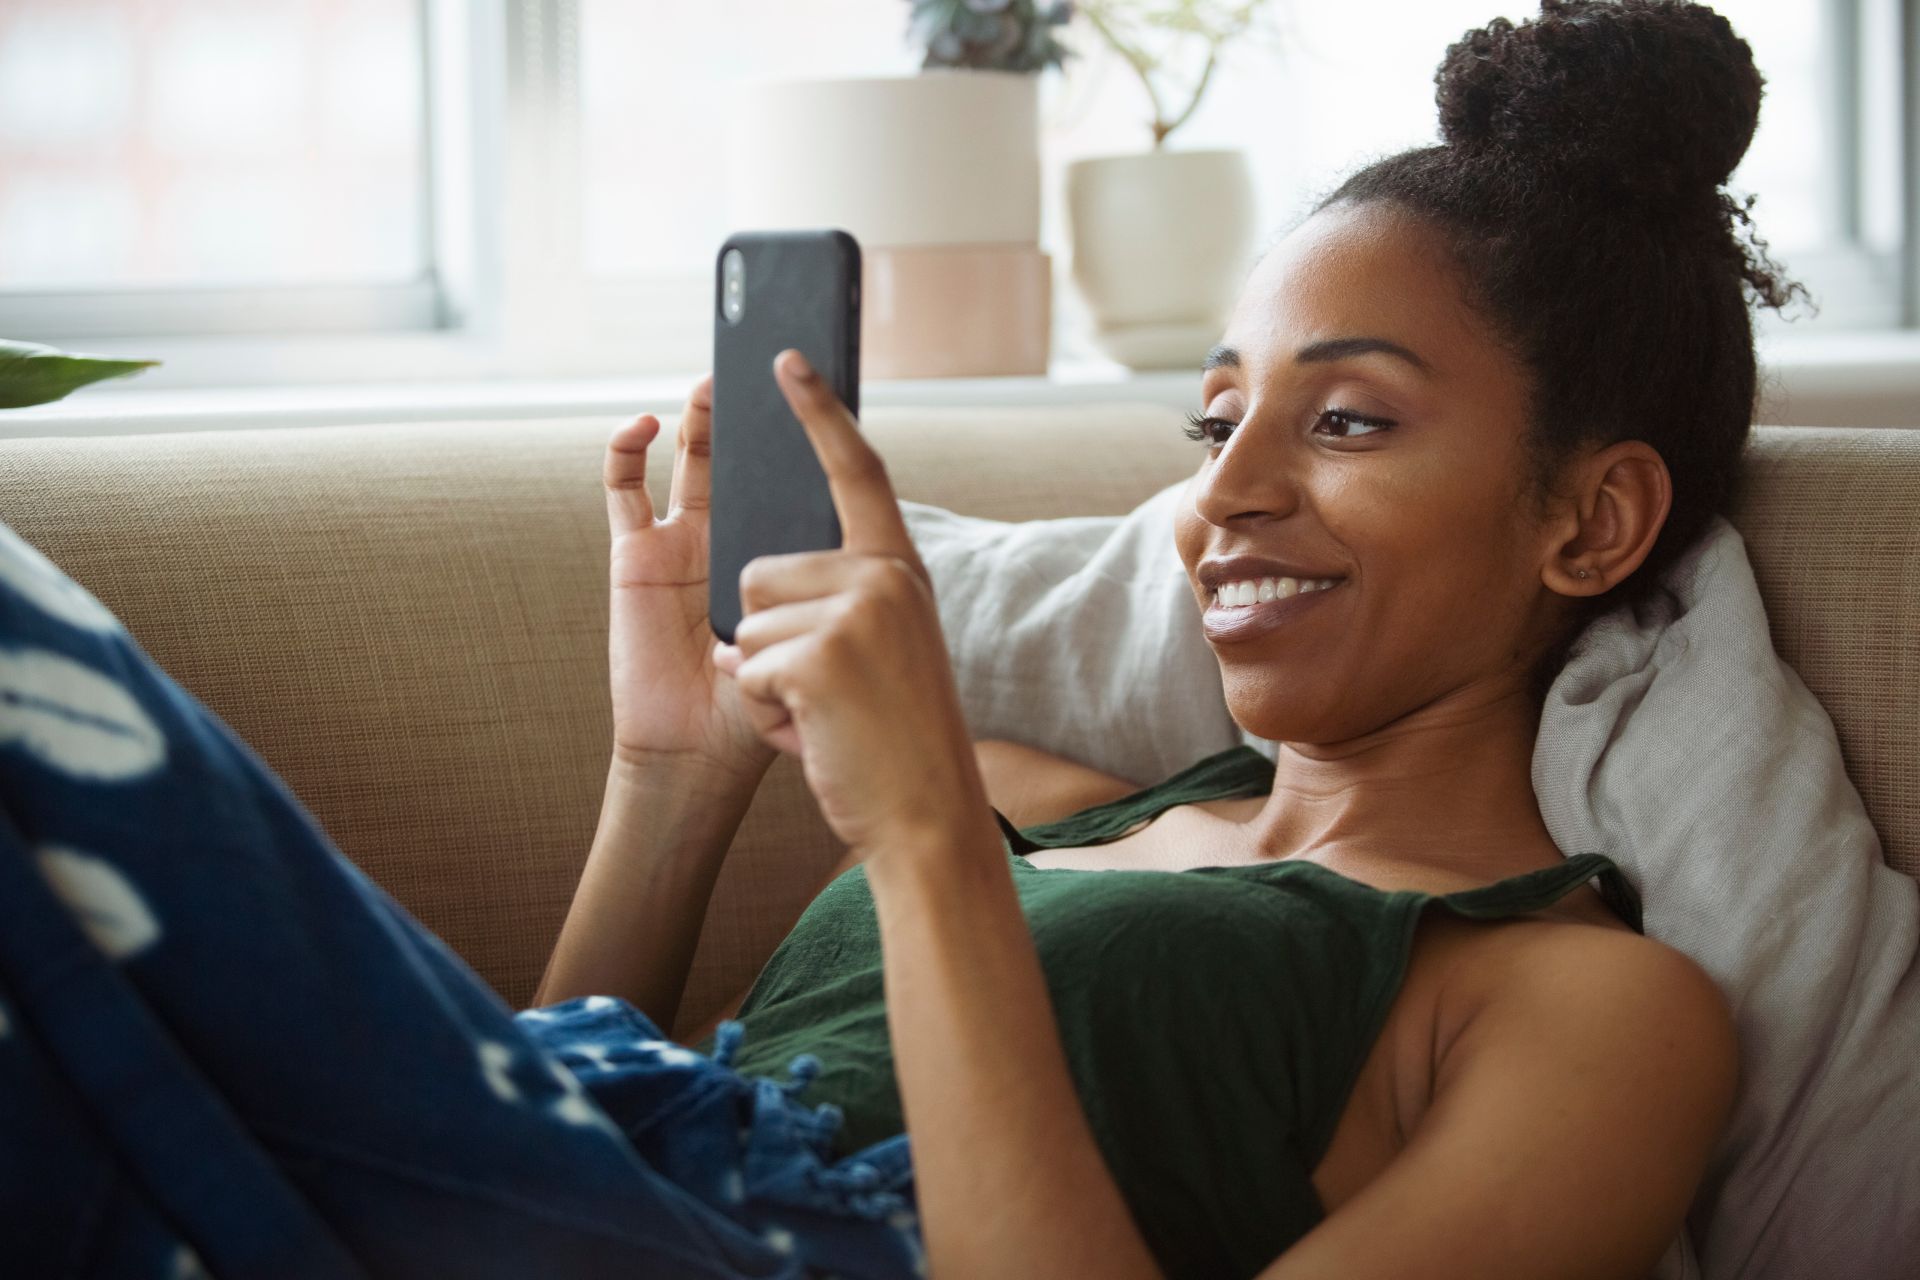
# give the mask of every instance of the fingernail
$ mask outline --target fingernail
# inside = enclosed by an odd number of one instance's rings
[[[800,381],[810,383],[817,381],[817,373],[806,358],[796,350],[790,359],[789,366],[795,377]]]

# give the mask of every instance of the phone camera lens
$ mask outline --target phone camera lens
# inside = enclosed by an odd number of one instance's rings
[[[744,254],[738,249],[729,249],[721,256],[722,284],[720,298],[722,311],[729,322],[738,323],[744,311]]]

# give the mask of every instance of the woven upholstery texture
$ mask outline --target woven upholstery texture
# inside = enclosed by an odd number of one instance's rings
[[[283,778],[339,846],[518,1006],[530,999],[591,841],[607,768],[606,515],[599,474],[612,419],[571,419],[0,440],[0,517],[102,599],[154,659],[229,724]],[[1747,538],[1780,649],[1834,716],[1847,762],[1896,868],[1920,875],[1920,430],[1758,429],[1736,522]],[[902,497],[996,520],[1124,513],[1199,463],[1174,410],[1130,402],[1036,408],[871,408],[862,418]],[[791,759],[780,759],[755,798],[721,874],[675,1033],[698,1026],[748,983],[841,854]],[[664,515],[678,415],[667,415],[649,456],[649,490]]]
[[[1835,722],[1847,770],[1877,827],[1889,866],[1920,878],[1920,431],[1759,427],[1742,479],[1743,489],[1731,518],[1743,534],[1767,610],[1775,647],[1821,702]]]
[[[610,752],[606,643],[607,525],[601,471],[605,442],[618,420],[596,418],[0,440],[0,517],[100,598],[165,670],[222,718],[285,780],[340,848],[518,1006],[530,1000],[592,839]],[[1167,410],[1120,404],[1072,411],[871,410],[862,418],[903,496],[1001,519],[1126,512],[1196,458]],[[795,761],[781,758],[756,797],[722,873],[679,1021],[685,1031],[750,979],[844,850],[821,820]],[[649,491],[665,514],[678,415],[667,415],[649,454]]]

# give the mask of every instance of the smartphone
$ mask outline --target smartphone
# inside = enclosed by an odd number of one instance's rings
[[[861,251],[856,238],[841,228],[740,232],[727,236],[716,258],[712,409],[709,616],[714,635],[731,644],[743,612],[738,582],[744,566],[757,556],[841,547],[842,532],[825,474],[809,438],[774,377],[773,359],[782,349],[797,347],[853,414],[858,414]]]

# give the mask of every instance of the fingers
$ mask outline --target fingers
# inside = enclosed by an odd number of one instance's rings
[[[824,596],[757,610],[744,617],[738,625],[733,643],[717,642],[715,651],[732,650],[742,659],[749,658],[776,644],[826,627],[845,606],[845,600],[836,596]]]
[[[852,637],[898,634],[899,591],[919,592],[921,588],[905,566],[887,557],[862,557],[850,564],[844,553],[829,552],[758,558],[749,565],[775,561],[800,561],[813,556],[812,566],[800,575],[767,573],[767,579],[785,602],[750,609],[738,624],[733,643],[717,642],[712,651],[714,665],[734,678],[744,699],[794,708],[793,697],[806,697],[806,690],[794,683],[819,667],[814,655],[821,649],[842,646]],[[818,595],[792,588],[795,580],[811,570],[829,574],[851,588]]]
[[[811,665],[804,661],[835,614],[845,607],[844,597],[826,597],[792,603],[750,614],[737,626],[734,644],[717,641],[711,653],[714,666],[734,680],[747,718],[764,741],[782,752],[799,753],[800,741],[787,700],[792,694],[793,671]]]
[[[669,499],[669,518],[678,518],[687,513],[698,513],[698,518],[705,519],[711,504],[711,447],[713,374],[709,372],[698,381],[692,389],[678,425],[675,464]]]
[[[774,670],[767,660],[782,656],[805,641],[794,641],[763,652],[759,663],[745,671],[745,680],[740,677],[746,659],[738,648],[723,643],[717,644],[714,653],[715,666],[733,678],[739,690],[742,708],[749,722],[764,742],[785,753],[800,754],[801,742],[792,715],[776,690]]]
[[[844,549],[895,555],[918,567],[919,560],[881,458],[859,431],[857,419],[796,348],[786,348],[774,360],[775,376],[795,413],[808,434],[827,477],[841,525]]]
[[[743,608],[751,619],[755,611],[843,592],[853,592],[884,597],[897,592],[905,596],[928,590],[915,565],[890,554],[862,554],[831,549],[756,556],[741,571],[739,586]]]
[[[782,750],[794,750],[798,744],[797,729],[793,727],[795,697],[805,701],[805,695],[796,686],[796,674],[816,666],[811,654],[821,641],[811,626],[804,626],[776,642],[764,642],[751,649],[720,643],[714,649],[714,664],[733,678],[748,717],[764,740]],[[807,611],[824,602],[810,602],[787,607]],[[790,736],[792,745],[784,744],[774,733],[784,729]]]
[[[644,414],[616,429],[609,440],[603,466],[603,477],[612,532],[617,535],[650,525],[655,517],[646,484],[646,456],[648,447],[657,434],[660,422],[653,414]]]

